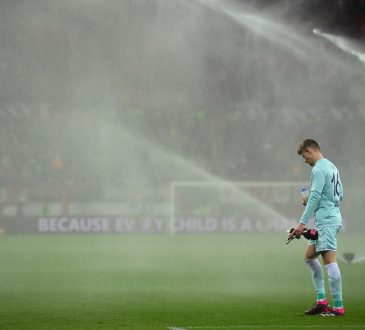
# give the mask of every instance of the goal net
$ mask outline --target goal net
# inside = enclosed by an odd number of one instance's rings
[[[300,186],[308,186],[308,182],[238,182],[216,181],[212,182],[185,181],[181,182],[173,182],[170,189],[171,199],[170,230],[172,234],[191,232],[249,232],[282,231],[295,224],[303,209],[300,203]]]

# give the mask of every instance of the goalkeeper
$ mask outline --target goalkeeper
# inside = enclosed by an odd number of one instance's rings
[[[344,310],[342,296],[342,283],[341,274],[336,259],[336,250],[337,246],[336,241],[337,234],[342,225],[342,219],[339,207],[341,201],[343,197],[343,188],[339,172],[333,163],[324,157],[318,144],[315,140],[307,139],[299,146],[298,154],[303,157],[306,163],[313,167],[311,174],[311,186],[309,198],[303,198],[302,201],[305,208],[299,223],[292,233],[293,235],[298,236],[302,234],[310,218],[314,216],[314,225],[318,232],[318,240],[310,240],[305,253],[305,261],[310,271],[316,293],[316,303],[304,313],[308,315],[313,315],[320,314],[324,316],[344,316]],[[323,270],[318,258],[320,254],[322,257],[324,266],[327,270],[329,281],[329,285],[334,304],[333,308],[329,308],[325,290]]]

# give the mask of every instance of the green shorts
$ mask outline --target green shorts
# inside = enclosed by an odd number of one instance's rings
[[[336,251],[337,249],[337,240],[336,238],[341,226],[322,226],[317,228],[316,228],[318,232],[318,240],[309,240],[309,245],[314,245],[316,250],[316,252],[331,251]]]

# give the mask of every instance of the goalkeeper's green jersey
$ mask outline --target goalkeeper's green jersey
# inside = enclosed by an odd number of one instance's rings
[[[342,225],[342,219],[340,211],[340,202],[343,197],[343,188],[339,172],[335,165],[326,158],[322,158],[316,162],[311,173],[311,185],[310,194],[304,211],[299,222],[306,225],[313,216],[315,221],[315,226],[335,226]]]

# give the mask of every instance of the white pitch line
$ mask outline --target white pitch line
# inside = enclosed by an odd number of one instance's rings
[[[322,325],[301,326],[289,325],[288,326],[282,325],[284,326],[276,325],[233,325],[231,326],[197,326],[171,327],[167,327],[168,330],[179,330],[202,329],[228,329],[249,328],[253,329],[266,328],[271,328],[275,329],[280,328],[306,328],[310,329],[315,328],[327,328],[325,329],[334,328],[338,328],[338,325],[326,325],[320,326]],[[341,328],[365,328],[365,325],[341,325]]]

